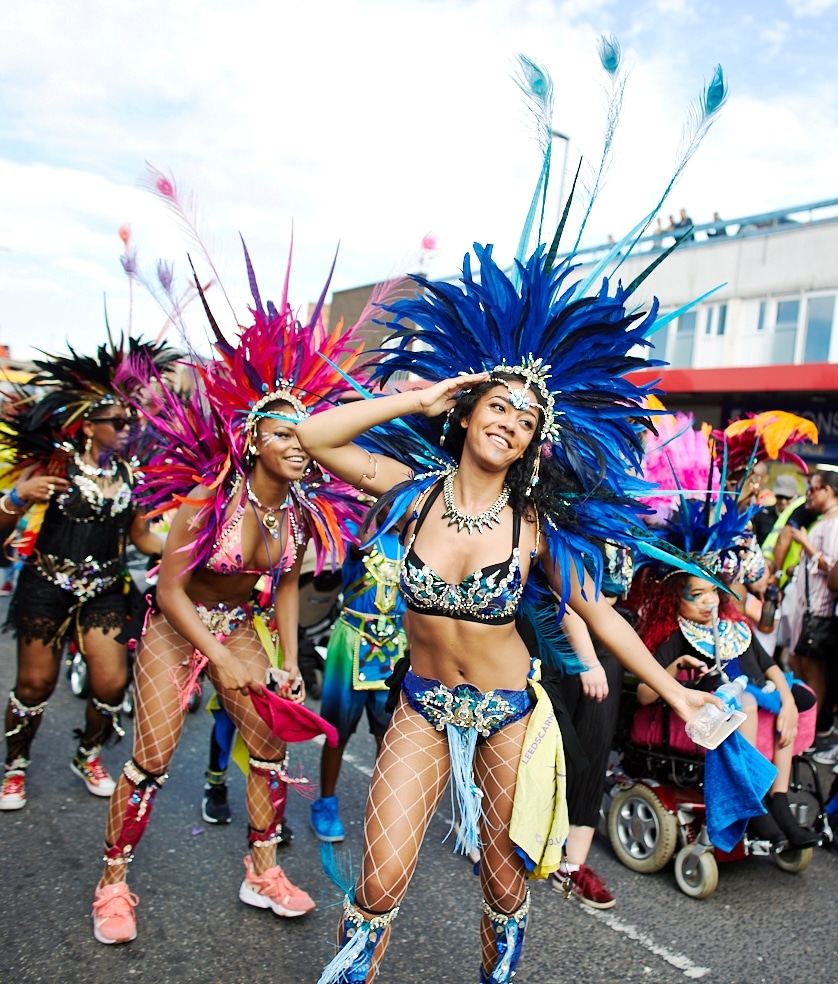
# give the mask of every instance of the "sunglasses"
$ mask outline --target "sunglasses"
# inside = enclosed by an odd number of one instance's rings
[[[126,417],[99,417],[97,418],[90,418],[90,422],[96,424],[109,424],[116,432],[120,432],[130,425],[130,419]]]

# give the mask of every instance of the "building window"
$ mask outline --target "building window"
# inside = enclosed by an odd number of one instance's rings
[[[756,331],[761,332],[765,329],[766,301],[760,301]]]
[[[706,335],[725,336],[727,305],[721,304],[719,305],[710,306],[707,310],[704,333]]]
[[[773,340],[771,358],[772,364],[793,364],[794,360],[800,305],[799,299],[778,301]]]
[[[674,337],[671,343],[671,353],[669,361],[670,365],[674,367],[686,368],[691,367],[693,358],[693,350],[696,331],[697,312],[693,310],[680,316],[675,324]]]
[[[803,363],[822,362],[827,362],[829,358],[831,335],[834,314],[835,298],[834,294],[809,297],[807,307],[805,347],[803,357]]]

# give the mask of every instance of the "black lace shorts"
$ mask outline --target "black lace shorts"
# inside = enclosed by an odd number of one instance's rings
[[[78,598],[70,592],[51,583],[30,568],[25,567],[21,570],[3,631],[12,631],[16,637],[25,642],[41,641],[47,643],[51,642],[78,602]],[[129,597],[121,580],[83,603],[78,611],[78,623],[83,633],[95,628],[107,632],[120,630],[125,626],[129,612]],[[67,630],[72,628],[76,621],[74,614]],[[60,648],[64,638],[56,640],[56,646]]]

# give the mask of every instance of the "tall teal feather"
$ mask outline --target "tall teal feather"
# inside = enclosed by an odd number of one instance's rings
[[[536,186],[522,231],[515,257],[519,262],[523,262],[537,242],[541,242],[542,230],[551,163],[552,147],[553,84],[550,76],[542,66],[524,54],[518,54],[518,72],[514,79],[525,96],[525,103],[531,115],[542,156],[542,164]],[[534,244],[532,239],[537,217],[538,219],[537,237]]]
[[[578,231],[573,251],[577,249],[592,209],[610,165],[615,133],[621,112],[626,80],[626,74],[622,70],[622,52],[618,40],[613,36],[601,36],[598,41],[598,51],[601,63],[606,74],[609,93],[603,149],[598,168],[589,194],[587,207]]]
[[[710,82],[702,91],[689,108],[680,143],[674,170],[662,194],[642,225],[631,232],[616,245],[623,258],[630,254],[657,214],[688,163],[711,128],[727,98],[727,84],[721,65],[717,65]],[[622,264],[618,263],[615,270]]]

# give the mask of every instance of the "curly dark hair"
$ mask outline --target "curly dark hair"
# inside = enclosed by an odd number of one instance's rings
[[[629,600],[631,608],[638,612],[636,631],[645,645],[653,654],[678,628],[679,607],[687,580],[691,575],[683,571],[659,580],[650,568],[640,570],[634,580]],[[736,607],[731,595],[720,591],[719,617],[731,621],[745,621],[744,617]]]
[[[505,480],[510,490],[510,506],[525,518],[534,519],[533,509],[543,516],[549,511],[560,523],[572,524],[576,517],[572,506],[562,500],[561,493],[579,494],[585,490],[571,472],[558,466],[552,456],[546,454],[536,432],[522,457],[511,464]],[[448,428],[445,433],[445,448],[455,460],[459,461],[463,452],[466,430],[459,424],[469,417],[482,397],[499,384],[496,378],[474,386],[460,396],[451,412],[433,419],[431,425],[440,438],[447,420]],[[534,487],[529,484],[539,454],[539,481]]]

